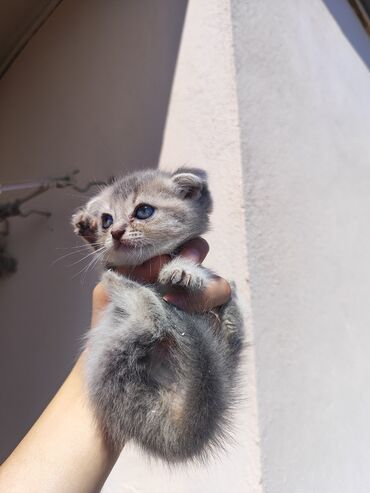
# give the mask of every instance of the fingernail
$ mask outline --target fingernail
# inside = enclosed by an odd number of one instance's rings
[[[185,309],[185,304],[183,298],[182,298],[178,296],[174,296],[170,294],[166,294],[163,298],[164,301],[173,305],[181,309]]]
[[[190,248],[186,250],[186,254],[185,256],[190,259],[197,263],[200,261],[200,255],[199,251],[193,248]]]

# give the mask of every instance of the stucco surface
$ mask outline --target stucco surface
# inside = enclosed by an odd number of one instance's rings
[[[169,106],[160,161],[160,168],[171,169],[177,165],[199,166],[207,170],[215,203],[212,219],[212,231],[206,236],[210,243],[211,249],[205,264],[225,277],[236,280],[246,318],[246,327],[249,343],[253,342],[253,330],[249,299],[247,258],[244,217],[244,208],[237,99],[235,80],[230,5],[222,0],[191,0],[188,6]],[[189,466],[181,469],[175,468],[171,471],[159,464],[148,463],[144,458],[139,460],[135,449],[127,447],[103,489],[104,493],[128,492],[143,493],[199,493],[203,492],[226,493],[233,492],[260,493],[260,473],[258,432],[254,375],[253,345],[245,355],[241,394],[244,398],[235,415],[234,444],[230,444],[205,466]]]
[[[0,182],[20,181],[59,174],[76,167],[81,169],[80,184],[90,179],[104,179],[131,169],[149,166],[172,168],[187,163],[208,169],[215,202],[215,211],[212,218],[213,230],[208,236],[212,247],[207,263],[221,274],[237,280],[248,321],[248,336],[252,340],[247,277],[239,134],[229,6],[222,1],[190,2],[179,58],[177,52],[187,5],[183,0],[109,2],[64,0],[0,82]],[[0,351],[2,405],[0,409],[1,458],[5,458],[40,413],[68,372],[81,345],[81,336],[89,326],[91,288],[98,277],[96,271],[85,276],[77,275],[86,263],[72,265],[81,255],[68,256],[55,263],[58,258],[71,253],[71,248],[82,243],[73,237],[69,223],[71,211],[87,198],[75,192],[66,190],[48,193],[31,205],[51,210],[53,215],[49,221],[37,216],[13,220],[9,248],[19,261],[18,273],[0,283],[1,340]],[[252,350],[246,359],[246,401],[238,412],[235,433],[236,443],[206,465],[170,470],[147,460],[133,447],[127,446],[103,490],[110,493],[133,492],[196,493],[200,492],[259,491],[259,459]],[[177,60],[176,82],[171,84]],[[231,206],[238,213],[230,215]]]
[[[161,147],[167,107],[186,7],[184,0],[160,0],[156,2],[114,1],[109,2],[64,0],[27,46],[0,83],[0,184],[61,175],[76,168],[81,170],[80,185],[95,179],[104,180],[129,170],[157,166]],[[89,326],[91,289],[98,277],[97,273],[78,274],[88,262],[78,262],[83,254],[70,254],[81,241],[74,237],[69,221],[72,211],[86,200],[88,196],[69,190],[56,190],[30,203],[29,207],[50,210],[53,216],[48,220],[38,216],[12,219],[9,249],[19,261],[18,273],[0,282],[0,381],[1,395],[0,418],[0,460],[6,457],[38,416],[67,374],[81,346],[81,336]]]
[[[77,166],[82,170],[81,181],[118,174],[124,170],[157,165],[167,169],[186,164],[207,168],[215,201],[211,232],[207,236],[212,247],[206,263],[225,277],[236,279],[246,317],[246,327],[251,347],[245,357],[243,390],[246,399],[237,412],[235,443],[206,466],[171,471],[142,457],[134,447],[126,447],[104,488],[104,493],[201,493],[205,492],[328,493],[364,493],[370,490],[369,360],[370,236],[369,204],[370,170],[370,102],[368,60],[369,41],[346,1],[264,0],[190,0],[175,0],[110,2],[65,0],[33,39],[0,83],[0,183],[62,173]],[[76,244],[68,224],[71,210],[85,199],[77,194],[64,191],[47,195],[33,204],[54,212],[49,222],[37,217],[13,220],[9,247],[19,260],[19,273],[0,284],[1,339],[0,350],[2,405],[0,409],[1,457],[6,455],[38,415],[68,371],[80,346],[80,337],[89,324],[90,290],[98,274],[73,278],[80,268],[67,257],[56,264],[52,263]]]
[[[339,24],[322,1],[272,1],[232,1],[233,26],[244,176],[247,240],[255,339],[259,418],[264,492],[269,493],[364,493],[370,491],[369,351],[370,343],[370,260],[369,255],[370,233],[370,147],[370,77],[365,61],[370,43],[346,1],[338,0],[333,12],[340,12]]]

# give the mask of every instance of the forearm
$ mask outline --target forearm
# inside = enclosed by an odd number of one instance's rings
[[[0,493],[91,493],[99,491],[118,457],[108,447],[95,423],[94,415],[87,398],[83,374],[83,354],[58,392],[41,416],[4,464],[0,468]],[[202,297],[203,309],[226,303],[230,296],[230,287],[225,280],[218,278],[206,288]],[[130,274],[142,281],[153,282],[165,262],[171,259],[167,256],[159,256],[136,268],[135,274],[128,268]],[[202,238],[189,241],[181,254],[197,262],[202,262],[208,251],[208,245]],[[94,288],[93,301],[92,326],[96,324],[108,301],[107,294],[100,283]],[[176,304],[176,300],[167,300]],[[126,274],[123,267],[121,273]]]
[[[58,392],[35,424],[4,464],[0,467],[0,492],[15,493],[38,493],[42,491],[50,493],[90,493],[99,491],[118,457],[113,453],[106,444],[94,420],[93,412],[88,401],[84,386],[83,373],[83,356],[81,356]]]

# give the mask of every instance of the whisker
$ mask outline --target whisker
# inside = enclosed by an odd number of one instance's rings
[[[89,263],[76,273],[72,278],[73,279],[77,277],[82,274],[90,268],[90,266],[91,266],[99,260],[99,256],[97,256],[90,260]]]
[[[90,248],[94,246],[99,246],[99,243],[93,242],[95,243],[87,243],[73,246],[61,247],[56,247],[57,250],[66,250],[73,249],[86,248]]]
[[[104,252],[101,252],[94,258],[92,260],[86,267],[86,268],[82,270],[83,276],[81,280],[82,285],[84,283],[86,278],[87,272],[97,265],[98,262],[103,259],[106,252],[107,251],[102,251]]]
[[[59,257],[53,261],[52,261],[51,265],[53,266],[54,265],[60,261],[72,255],[76,255],[85,252],[86,250],[90,250],[90,248],[86,249],[82,249],[80,250],[67,253],[66,254]],[[92,253],[94,253],[93,251]]]
[[[94,255],[96,255],[100,252],[106,247],[103,246],[98,249],[91,252],[82,258],[76,261],[69,265],[69,267],[76,265],[86,259]]]
[[[72,255],[80,254],[81,253],[87,250],[81,250],[83,251],[78,251],[70,252],[66,254],[59,257],[53,261],[52,261],[51,265],[53,266],[54,265],[60,261]]]
[[[72,255],[74,255],[82,253],[88,251],[86,250],[90,251],[91,249],[90,245],[85,245],[87,246],[83,246],[77,250],[73,251],[74,252],[69,252],[64,255],[61,256],[54,260],[51,264],[52,266],[56,264],[58,262]],[[97,250],[94,250],[94,251],[90,253],[93,253]]]

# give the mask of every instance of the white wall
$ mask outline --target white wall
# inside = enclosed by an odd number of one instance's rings
[[[179,56],[177,52],[186,8],[184,0],[134,1],[65,0],[22,53],[0,84],[0,182],[61,173],[78,165],[82,170],[82,180],[105,177],[126,169],[159,164],[165,168],[185,163],[203,166],[208,170],[215,201],[212,232],[208,235],[212,248],[207,262],[224,276],[236,278],[247,317],[247,332],[252,345],[245,362],[245,403],[237,415],[237,444],[205,468],[169,471],[148,462],[127,446],[104,489],[105,493],[128,492],[174,493],[225,492],[307,493],[364,492],[370,491],[369,454],[369,311],[370,279],[369,162],[369,41],[345,0],[310,0],[255,1],[191,0],[188,7]],[[80,336],[89,323],[90,290],[96,276],[90,275],[84,285],[72,277],[79,267],[70,268],[68,258],[54,266],[51,262],[64,253],[56,248],[75,244],[68,223],[70,212],[82,199],[62,190],[46,196],[35,204],[52,210],[51,228],[42,218],[14,219],[10,247],[20,261],[18,274],[0,283],[1,341],[0,380],[4,404],[0,407],[1,455],[5,456],[35,419],[66,374],[76,354]],[[177,58],[176,77],[171,84]]]
[[[248,259],[250,275],[255,339],[259,418],[264,491],[268,493],[364,493],[370,491],[370,390],[370,309],[370,78],[368,68],[370,45],[369,39],[346,1],[265,0],[245,2],[232,1],[244,178]]]

